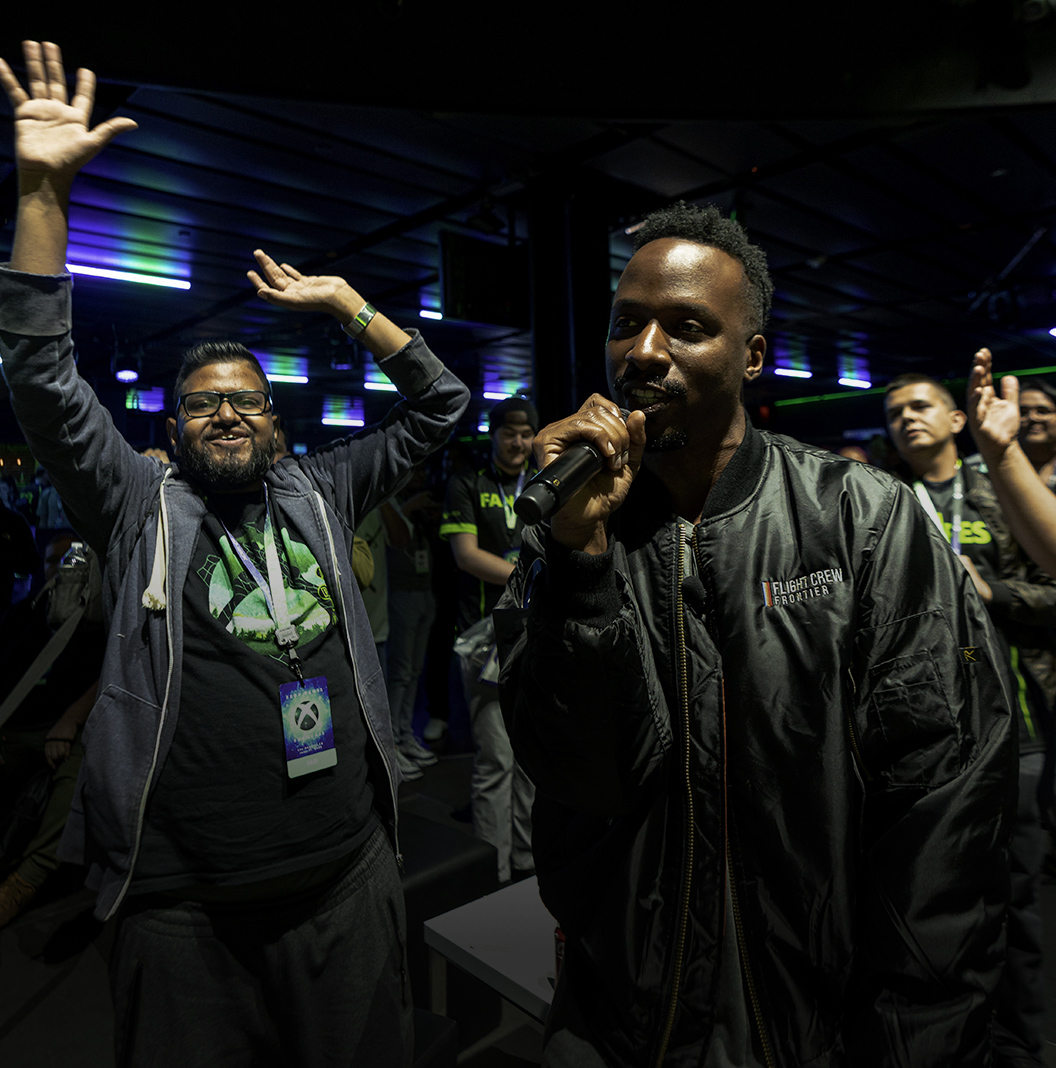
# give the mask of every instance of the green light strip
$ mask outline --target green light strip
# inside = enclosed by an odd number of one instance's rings
[[[1039,367],[1022,370],[1017,370],[1001,372],[996,372],[996,377],[1000,378],[1006,375],[1023,376],[1050,373],[1056,372],[1056,366],[1047,366],[1045,367]]]
[[[876,395],[886,393],[886,387],[877,387],[866,390],[857,390],[851,389],[839,392],[805,397],[780,399],[774,402],[776,407],[789,406],[813,403],[818,403],[858,396]],[[1016,377],[1037,375],[1049,373],[1056,373],[1056,365],[998,372],[995,377],[999,379],[1005,375],[1011,375]],[[956,379],[942,380],[942,385],[949,389],[958,388],[968,381],[967,377]]]
[[[799,398],[791,398],[776,400],[774,406],[787,406],[830,401],[840,399],[880,394],[886,392],[883,386],[869,389],[849,389],[840,392]]]

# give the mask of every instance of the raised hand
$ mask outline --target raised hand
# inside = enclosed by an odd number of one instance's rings
[[[989,465],[1017,439],[1020,428],[1019,395],[1019,383],[1015,376],[1007,375],[1001,381],[1001,396],[994,388],[992,369],[992,355],[988,349],[984,348],[976,352],[967,390],[967,412],[970,430],[981,452]]]
[[[54,43],[23,42],[23,52],[27,73],[28,92],[24,90],[8,65],[0,58],[0,81],[13,109],[15,121],[15,150],[22,190],[32,189],[45,179],[67,189],[77,172],[117,135],[135,128],[137,124],[129,118],[113,118],[91,129],[89,125],[95,92],[95,75],[89,70],[79,70],[73,100],[69,103],[61,50]]]
[[[364,302],[360,299],[355,307],[350,306],[356,302],[353,290],[344,279],[337,276],[305,276],[288,264],[278,264],[260,249],[254,251],[259,270],[249,270],[247,275],[261,298],[275,305],[296,310],[327,312],[347,322],[359,311]],[[348,313],[342,318],[342,311]]]
[[[262,299],[274,305],[295,310],[327,312],[346,327],[366,304],[364,298],[343,279],[337,276],[306,276],[288,264],[279,264],[258,248],[253,254],[259,269],[247,271],[247,276]],[[411,337],[379,312],[370,321],[369,326],[357,339],[379,360],[391,355],[410,342]]]

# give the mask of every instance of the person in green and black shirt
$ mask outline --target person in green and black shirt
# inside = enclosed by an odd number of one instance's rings
[[[458,628],[460,633],[489,616],[505,587],[519,553],[522,523],[513,510],[514,501],[532,475],[532,441],[538,429],[538,415],[533,404],[522,397],[509,397],[493,407],[488,416],[492,447],[488,465],[474,473],[455,476],[449,484],[439,535],[449,541],[459,572]],[[530,840],[530,815],[534,789],[515,762],[499,705],[496,685],[479,679],[479,669],[463,661],[462,668],[476,751],[471,788],[474,833],[497,847],[498,853],[498,876],[501,883],[533,869]]]
[[[896,448],[911,474],[910,481],[922,505],[969,572],[1006,647],[1019,695],[1020,725],[1019,808],[1010,852],[1012,896],[1008,927],[1008,957],[1000,991],[995,1031],[995,1053],[997,1066],[1041,1065],[1044,994],[1041,923],[1037,892],[1044,851],[1038,792],[1056,688],[1056,660],[1050,628],[1056,623],[1056,582],[1030,562],[1010,535],[992,487],[985,474],[958,459],[956,437],[967,421],[947,389],[934,380],[917,373],[898,377],[887,386],[885,408],[888,429]]]

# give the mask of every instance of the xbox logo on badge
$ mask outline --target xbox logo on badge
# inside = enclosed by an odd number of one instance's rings
[[[306,699],[299,703],[293,714],[294,723],[301,731],[310,732],[318,726],[321,716],[320,711],[315,701],[311,699]]]

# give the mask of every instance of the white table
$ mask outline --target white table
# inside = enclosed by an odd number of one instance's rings
[[[430,952],[431,1009],[446,1016],[446,962],[450,961],[482,981],[539,1022],[544,1022],[552,999],[555,969],[554,936],[556,922],[539,899],[536,878],[532,877],[424,922],[424,938]]]

